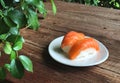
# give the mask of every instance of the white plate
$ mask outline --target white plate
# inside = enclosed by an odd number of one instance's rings
[[[98,42],[100,47],[100,51],[97,56],[96,56],[89,58],[84,58],[77,60],[70,60],[67,56],[66,58],[66,54],[61,50],[60,45],[61,47],[61,43],[62,41],[64,36],[60,36],[62,37],[59,37],[53,40],[49,45],[48,50],[50,55],[54,60],[58,62],[66,65],[80,67],[91,66],[100,64],[107,60],[107,59],[109,55],[109,53],[107,49],[101,42],[97,40],[97,42]]]

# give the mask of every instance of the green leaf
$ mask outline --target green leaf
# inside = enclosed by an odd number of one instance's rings
[[[27,56],[21,55],[20,54],[19,58],[24,67],[27,71],[33,72],[33,66],[32,62]]]
[[[5,42],[4,48],[3,48],[5,53],[7,54],[11,54],[12,49],[11,46],[10,42]]]
[[[47,12],[45,7],[43,1],[39,1],[39,3],[35,4],[35,5],[40,13],[43,14],[44,18],[46,16]],[[54,4],[53,7],[55,6]]]
[[[0,79],[2,79],[2,80],[6,78],[6,72],[4,68],[2,67],[0,67]]]
[[[52,5],[52,9],[54,14],[55,15],[57,11],[56,4],[55,6],[54,0],[51,0]]]
[[[10,60],[16,59],[16,52],[12,50],[10,57]]]
[[[6,8],[4,0],[0,0],[0,2],[3,8]]]
[[[20,35],[18,35],[17,39],[16,37],[16,42],[20,41],[21,42],[25,42],[24,38]]]
[[[18,60],[13,59],[10,64],[10,72],[13,77],[20,79],[23,77],[24,73],[24,68],[20,61]]]
[[[24,42],[24,38],[22,36],[18,35],[13,35],[13,34],[9,36],[8,36],[6,40],[12,43],[15,43],[19,41]]]
[[[19,35],[14,35],[12,34],[8,36],[6,40],[12,43],[14,43],[16,39],[18,36]]]
[[[11,27],[9,32],[14,35],[17,35],[19,32],[18,28],[14,27]]]
[[[44,5],[43,0],[25,0],[26,2],[27,3],[36,7],[41,14],[43,14],[44,18],[46,16],[47,12]]]
[[[96,6],[98,5],[99,1],[100,0],[93,0],[93,5]]]
[[[21,6],[22,10],[25,10],[25,12],[28,8],[28,4],[25,2],[23,2]]]
[[[34,29],[32,30],[37,30],[39,27],[39,23],[37,13],[30,9],[28,9],[28,25],[30,25],[30,28]]]
[[[21,28],[27,24],[27,21],[25,16],[23,12],[19,10],[15,9],[8,12],[8,16],[16,25],[17,23],[17,28]]]
[[[20,0],[12,0],[15,2],[20,2]]]
[[[1,34],[0,37],[1,40],[6,40],[6,38],[10,35],[7,33],[5,34]]]
[[[35,5],[39,3],[39,1],[42,1],[40,0],[25,0],[27,4],[30,4]]]
[[[4,66],[9,72],[10,70],[10,64],[5,64]]]
[[[13,45],[13,49],[17,51],[21,49],[22,49],[23,43],[24,42],[18,41],[14,43],[16,44]]]
[[[6,16],[6,17],[3,18],[4,22],[10,27],[17,27],[17,23],[16,25],[10,18]]]
[[[3,15],[3,11],[1,9],[0,11],[0,17],[5,17]]]
[[[90,5],[90,1],[92,0],[85,0],[85,4],[88,5]]]
[[[5,33],[9,32],[9,28],[10,29],[5,23],[3,19],[0,19],[0,35]]]
[[[22,49],[22,48],[24,41],[23,37],[19,35],[17,35],[14,41],[13,45],[13,49],[17,51],[21,49]]]
[[[120,8],[120,4],[117,2],[115,2],[115,6],[118,8]]]

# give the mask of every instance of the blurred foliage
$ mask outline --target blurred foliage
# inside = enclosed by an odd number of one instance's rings
[[[100,0],[100,3],[98,3],[98,6],[107,7],[109,8],[120,9],[120,0]]]
[[[38,30],[39,27],[40,29],[39,15],[43,16],[43,18],[47,15],[47,11],[44,3],[46,0],[0,0],[0,56],[4,56],[4,55],[9,56],[9,58],[5,57],[10,61],[7,63],[6,62],[2,65],[0,65],[0,80],[2,80],[6,78],[7,74],[7,72],[11,72],[10,73],[14,78],[21,79],[24,75],[25,70],[29,72],[33,72],[33,65],[31,59],[29,59],[29,57],[25,55],[20,55],[18,51],[20,51],[22,48],[24,43],[24,39],[20,32],[22,31],[19,31],[23,28],[29,28],[34,30]],[[56,14],[57,9],[56,8],[56,4],[55,6],[54,0],[49,0],[51,3],[52,9],[54,14]],[[32,34],[31,36],[33,36]],[[1,58],[3,57],[0,57]]]
[[[87,5],[99,6],[104,7],[112,8],[116,9],[120,9],[120,0],[61,0],[64,1],[71,2],[75,2]]]

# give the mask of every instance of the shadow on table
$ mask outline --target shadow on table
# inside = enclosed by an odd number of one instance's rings
[[[8,80],[0,80],[0,83],[14,83]]]
[[[48,46],[47,46],[43,52],[42,55],[44,56],[42,56],[44,61],[44,65],[45,65],[53,69],[58,71],[66,73],[64,72],[74,72],[81,71],[81,72],[90,70],[91,69],[95,67],[74,67],[66,65],[59,63],[53,59],[51,57],[48,52],[48,50],[45,50],[48,49]]]

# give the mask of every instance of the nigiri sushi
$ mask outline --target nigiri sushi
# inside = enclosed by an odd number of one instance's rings
[[[99,45],[97,41],[93,38],[86,38],[84,34],[83,33],[79,33],[74,31],[71,31],[67,33],[64,37],[61,44],[61,48],[68,56],[70,60],[71,58],[71,60],[83,57],[92,56],[96,55],[99,51]]]
[[[91,38],[85,38],[85,39],[78,41],[73,45],[68,54],[69,56],[69,58],[73,60],[73,59],[87,56],[91,56],[89,55],[93,56],[97,54],[99,50],[99,45],[97,41],[95,39]]]
[[[63,40],[61,44],[61,47],[64,52],[68,54],[68,53],[71,48],[77,41],[85,38],[85,35],[83,33],[79,33],[74,31],[71,31],[69,32],[65,35]]]

